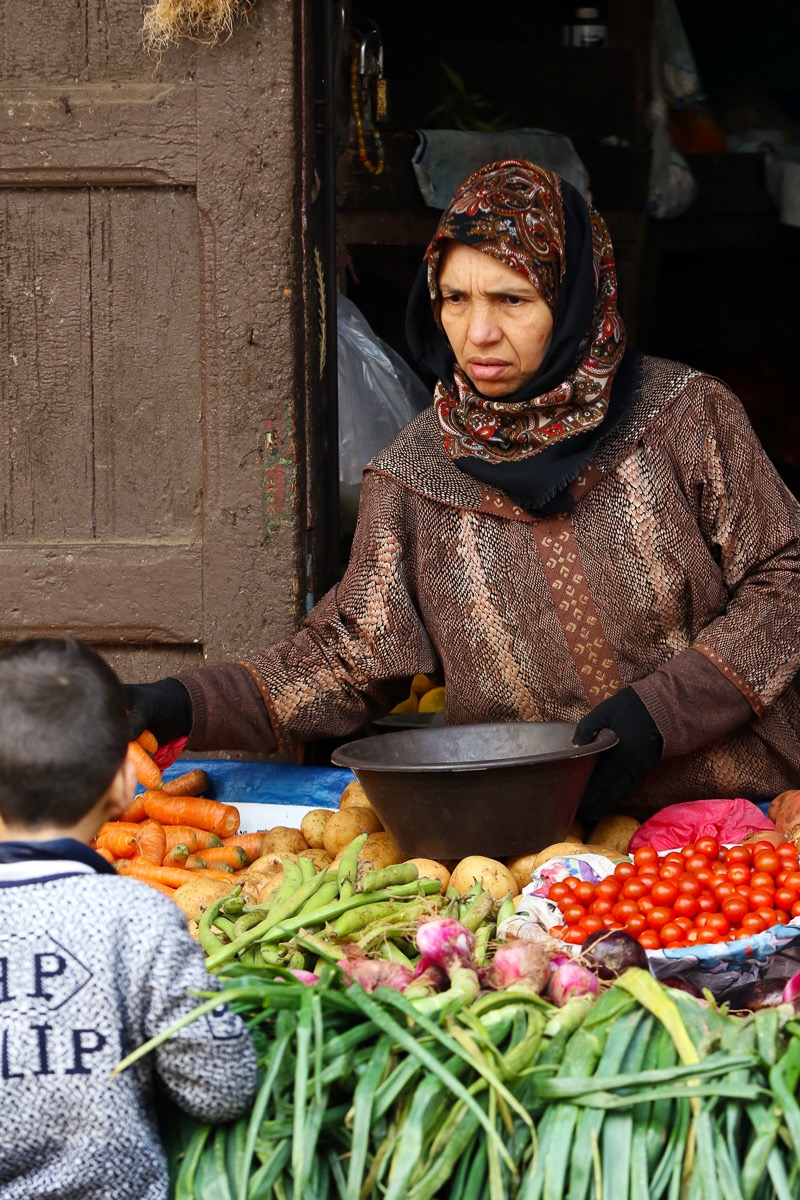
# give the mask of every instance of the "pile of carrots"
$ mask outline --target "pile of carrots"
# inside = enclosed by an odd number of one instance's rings
[[[240,815],[236,808],[202,796],[210,784],[205,770],[193,769],[175,779],[166,782],[152,756],[158,748],[156,740],[148,730],[137,739],[129,744],[128,757],[133,762],[139,784],[144,788],[117,820],[105,823],[99,831],[93,844],[96,851],[116,868],[117,873],[134,877],[169,895],[202,872],[204,877],[234,882],[235,873],[260,856],[265,832],[239,833]]]

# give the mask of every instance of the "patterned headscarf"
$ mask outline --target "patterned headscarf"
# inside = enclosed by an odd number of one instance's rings
[[[409,336],[417,358],[439,375],[433,401],[446,449],[453,459],[476,458],[489,463],[516,463],[575,435],[594,430],[606,417],[613,379],[625,351],[625,330],[617,309],[617,286],[613,251],[606,223],[572,186],[553,173],[528,162],[508,159],[481,167],[458,189],[426,253],[427,319],[419,312],[419,286],[415,320],[413,292],[409,313]],[[554,333],[548,353],[534,378],[512,395],[490,398],[480,394],[455,362],[441,323],[438,271],[443,248],[449,239],[477,248],[523,275],[545,300],[554,317]]]

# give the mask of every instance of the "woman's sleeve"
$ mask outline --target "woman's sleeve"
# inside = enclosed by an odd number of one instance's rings
[[[693,404],[685,419],[696,421],[701,441],[697,453],[674,451],[678,470],[686,468],[681,484],[696,504],[698,524],[720,569],[729,598],[725,610],[695,636],[694,646],[634,686],[658,724],[664,738],[664,757],[672,757],[716,742],[763,712],[789,686],[800,665],[800,506],[779,477],[758,440],[739,401],[721,382],[702,376],[691,382]],[[683,427],[675,430],[674,445],[691,447],[692,439]]]
[[[438,661],[415,605],[410,563],[408,493],[381,473],[369,471],[364,475],[358,521],[349,563],[342,581],[321,599],[293,637],[264,650],[245,663],[182,673],[180,678],[190,690],[195,716],[189,749],[219,749],[284,750],[293,742],[348,735],[386,712],[406,694],[408,678],[419,672],[433,673]]]

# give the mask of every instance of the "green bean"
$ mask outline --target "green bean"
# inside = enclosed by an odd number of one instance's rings
[[[488,959],[489,942],[496,932],[496,924],[485,922],[480,925],[475,934],[475,945],[473,955],[473,959],[478,966],[485,966]]]
[[[795,1156],[800,1156],[800,1109],[794,1095],[800,1075],[800,1040],[795,1037],[791,1039],[787,1049],[781,1058],[769,1071],[769,1081],[775,1100],[781,1108]]]
[[[494,911],[494,899],[489,892],[484,892],[473,899],[459,918],[462,925],[474,933],[481,925]]]
[[[418,867],[413,863],[408,862],[396,864],[378,870],[373,869],[365,871],[359,882],[357,891],[370,892],[382,890],[393,885],[405,884],[416,881],[419,876]]]
[[[351,909],[343,914],[333,923],[332,928],[336,938],[347,939],[351,935],[359,932],[374,922],[379,922],[395,914],[399,906],[404,905],[405,901],[390,900],[363,905],[356,909]]]
[[[210,971],[235,957],[239,951],[257,941],[263,940],[263,936],[286,918],[293,916],[321,886],[325,873],[320,872],[290,893],[280,902],[276,898],[268,913],[259,924],[248,930],[233,942],[212,954],[207,960],[206,968]]]
[[[516,911],[513,898],[513,893],[509,892],[500,904],[497,914],[496,923],[498,927],[505,920],[515,915]]]
[[[211,902],[204,911],[198,923],[198,941],[208,956],[220,952],[223,948],[223,944],[213,932],[212,928],[224,904],[226,898],[221,898]]]
[[[298,917],[311,918],[321,908],[325,907],[335,901],[338,896],[338,884],[335,878],[322,883],[316,893],[309,898],[298,913]]]
[[[355,883],[357,876],[359,854],[369,835],[365,833],[353,839],[345,849],[340,860],[337,872],[340,899],[344,900],[352,897],[355,891]]]
[[[307,855],[301,854],[297,860],[297,865],[300,869],[301,881],[306,882],[316,874],[316,869],[313,860]]]

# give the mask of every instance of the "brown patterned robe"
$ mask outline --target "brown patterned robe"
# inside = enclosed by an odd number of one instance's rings
[[[342,582],[322,599],[293,638],[270,647],[246,664],[187,672],[180,677],[192,693],[195,717],[190,748],[270,749],[273,730],[279,745],[356,732],[403,697],[414,672],[444,673],[448,723],[536,720],[575,721],[622,686],[634,684],[664,736],[664,759],[628,806],[640,815],[682,799],[735,796],[767,797],[800,783],[800,700],[791,682],[800,665],[800,509],[768,461],[736,397],[718,380],[667,360],[644,358],[640,392],[630,412],[599,446],[592,462],[573,486],[574,513],[538,519],[455,467],[445,451],[431,408],[418,415],[367,468],[351,560]]]

